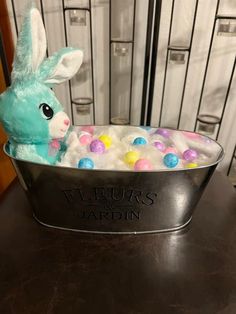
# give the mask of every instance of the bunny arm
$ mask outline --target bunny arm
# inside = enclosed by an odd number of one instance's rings
[[[35,145],[23,144],[17,144],[16,148],[15,149],[15,157],[21,159],[33,162],[36,162],[45,164],[49,164],[49,162],[45,159],[38,155]]]

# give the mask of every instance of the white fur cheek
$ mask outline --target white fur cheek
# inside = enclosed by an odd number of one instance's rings
[[[60,111],[62,112],[59,112],[55,115],[53,117],[50,121],[49,124],[49,133],[52,139],[55,139],[62,138],[65,136],[70,124],[66,125],[65,122],[69,120],[69,117],[65,114],[67,113]]]

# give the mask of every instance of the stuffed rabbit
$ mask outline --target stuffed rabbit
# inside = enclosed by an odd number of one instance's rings
[[[78,70],[82,63],[83,55],[81,50],[70,48],[64,48],[45,60],[46,46],[46,38],[44,26],[39,11],[33,7],[28,12],[23,23],[22,29],[19,35],[16,50],[13,66],[12,77],[12,84],[0,97],[0,120],[9,137],[10,145],[10,153],[17,158],[43,163],[51,164],[55,164],[59,158],[60,147],[60,143],[66,135],[70,125],[70,121],[56,97],[51,88],[54,84],[58,84],[70,79]]]

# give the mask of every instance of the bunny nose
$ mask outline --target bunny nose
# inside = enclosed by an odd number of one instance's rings
[[[67,127],[70,123],[70,120],[69,119],[66,119],[65,118],[64,123]]]

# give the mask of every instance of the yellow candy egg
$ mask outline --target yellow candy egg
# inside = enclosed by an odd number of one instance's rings
[[[110,148],[110,147],[112,143],[112,138],[108,135],[104,135],[106,134],[102,135],[99,137],[100,142],[101,141],[102,141],[106,148],[106,149]]]
[[[194,168],[198,167],[198,164],[196,163],[189,163],[184,166],[187,168]]]
[[[139,158],[139,153],[135,151],[130,151],[126,153],[124,157],[124,161],[128,164],[132,166],[134,165]]]

